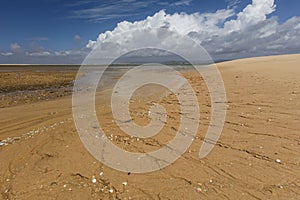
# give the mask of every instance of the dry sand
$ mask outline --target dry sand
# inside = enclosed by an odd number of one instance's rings
[[[287,55],[245,59],[218,64],[226,88],[228,101],[228,110],[225,124],[221,137],[211,153],[206,158],[199,160],[198,153],[209,123],[210,109],[210,100],[204,81],[193,72],[184,72],[186,77],[197,92],[201,113],[201,122],[197,136],[192,145],[184,155],[173,164],[159,171],[143,174],[123,173],[110,168],[95,160],[83,146],[76,131],[72,116],[72,108],[69,86],[76,73],[68,72],[62,73],[8,72],[0,72],[1,90],[0,141],[9,145],[0,145],[0,199],[300,199],[300,97],[300,55]],[[158,135],[152,138],[138,140],[124,135],[112,121],[112,116],[108,106],[102,102],[109,100],[110,90],[98,93],[97,110],[99,120],[108,137],[116,144],[129,151],[138,152],[151,151],[159,148],[174,136],[178,127],[179,106],[174,94],[160,100],[157,90],[151,92],[147,87],[137,91],[130,106],[132,119],[138,124],[145,125],[149,122],[148,109],[152,102],[158,101],[168,110],[168,120],[166,125]],[[25,89],[42,91],[26,97],[10,94]],[[12,76],[37,78],[17,79]],[[92,183],[93,175],[97,181]]]

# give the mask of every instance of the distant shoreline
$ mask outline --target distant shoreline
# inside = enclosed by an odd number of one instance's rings
[[[74,67],[79,67],[83,65],[81,64],[0,64],[0,67],[55,67],[62,66],[69,67],[67,66]],[[174,66],[179,65],[205,65],[214,64],[211,62],[202,62],[196,63],[190,64],[192,63],[179,62],[173,61],[175,62],[169,61],[171,62],[165,62],[159,63],[157,64],[162,64]],[[144,63],[122,63],[106,64],[102,64],[86,65],[89,66],[105,66],[109,65],[114,66],[136,66],[144,64],[153,64],[150,62],[146,62]],[[233,60],[217,60],[219,61],[214,61],[214,63],[219,63],[224,62],[231,61]],[[155,64],[157,63],[152,63]]]

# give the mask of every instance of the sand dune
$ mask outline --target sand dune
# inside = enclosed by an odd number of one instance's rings
[[[193,144],[175,163],[159,171],[143,174],[124,173],[107,167],[92,157],[84,147],[78,136],[72,117],[72,99],[68,92],[53,96],[51,92],[45,94],[48,98],[37,98],[39,95],[27,101],[18,100],[6,97],[7,91],[2,92],[0,123],[0,187],[1,199],[298,199],[300,195],[300,125],[300,67],[300,55],[284,55],[237,60],[218,64],[226,89],[228,102],[226,121],[221,137],[211,153],[203,159],[199,160],[198,153],[209,124],[210,110],[210,100],[207,89],[201,77],[191,71],[183,73],[196,91],[200,104],[201,123]],[[139,90],[132,99],[131,115],[136,124],[145,125],[149,122],[148,107],[155,101],[161,103],[168,112],[168,120],[165,126],[157,136],[146,139],[139,139],[125,135],[114,123],[109,104],[102,103],[110,100],[110,90],[97,93],[97,114],[100,122],[108,137],[117,145],[131,152],[149,152],[160,148],[174,136],[178,127],[179,106],[174,94],[161,99],[157,89],[153,93],[145,88]],[[49,79],[62,84],[70,82],[75,74],[68,73],[61,82],[57,78]],[[1,71],[0,76],[6,76]]]

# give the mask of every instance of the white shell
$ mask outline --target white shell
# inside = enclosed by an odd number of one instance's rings
[[[92,183],[96,183],[97,181],[95,177],[92,177]]]

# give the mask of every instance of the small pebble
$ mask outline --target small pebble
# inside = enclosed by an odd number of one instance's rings
[[[277,163],[281,163],[281,160],[280,159],[276,159],[275,162]]]
[[[114,191],[115,190],[111,189],[110,188],[109,193],[113,193]]]
[[[92,183],[94,183],[94,185],[97,181],[95,177],[92,177]]]
[[[122,185],[126,186],[128,183],[127,182],[123,182]]]
[[[101,173],[98,175],[102,176],[103,174],[103,172],[99,172]]]

